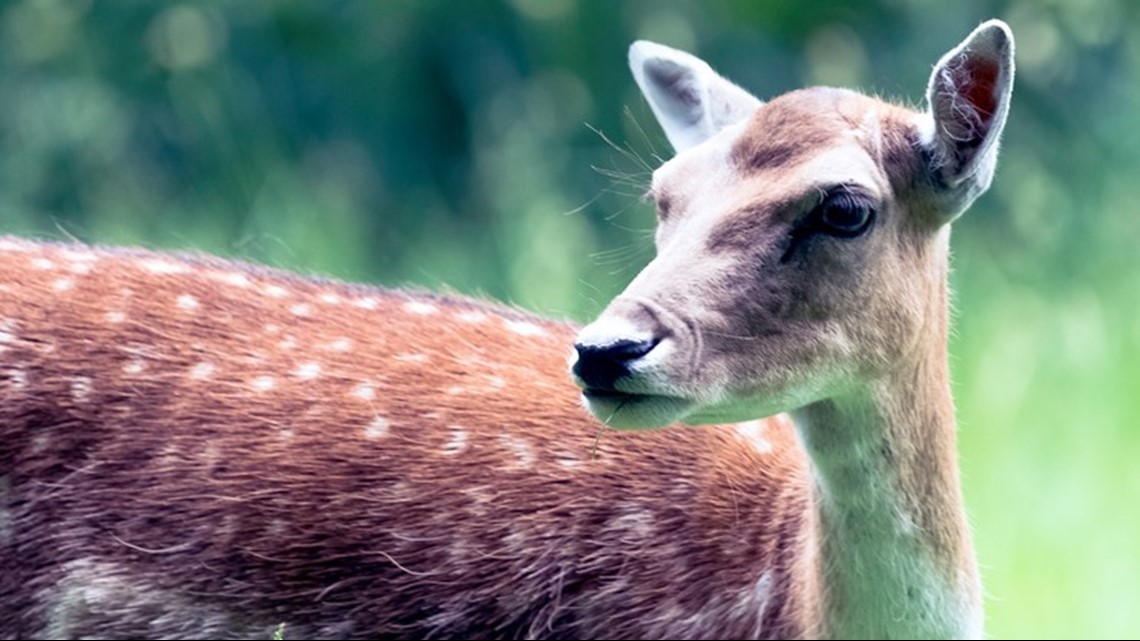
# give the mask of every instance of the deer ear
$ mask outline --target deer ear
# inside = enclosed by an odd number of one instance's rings
[[[680,152],[704,141],[725,127],[747,118],[762,104],[759,99],[714,72],[707,63],[687,53],[662,45],[646,41],[637,41],[629,49],[629,63],[636,81],[675,150]]]
[[[928,135],[934,173],[940,188],[944,188],[949,196],[948,215],[951,219],[961,213],[990,185],[996,164],[999,142],[1008,113],[1014,77],[1014,38],[1009,28],[1003,21],[991,20],[980,25],[960,44],[944,56],[935,67],[929,82],[927,95],[931,125]]]

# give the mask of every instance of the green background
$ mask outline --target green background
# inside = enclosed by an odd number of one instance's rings
[[[410,284],[489,296],[552,315],[588,320],[651,258],[652,212],[637,198],[667,145],[628,74],[624,59],[631,39],[648,38],[693,51],[763,98],[811,83],[851,86],[918,105],[932,64],[983,19],[1000,16],[1010,23],[1018,40],[1018,78],[995,186],[956,226],[954,284],[958,309],[952,348],[966,490],[987,588],[989,633],[995,637],[1096,638],[1140,636],[1140,260],[1140,3],[1103,1],[694,2],[571,0],[317,2],[251,0],[199,3],[58,0],[0,3],[0,230],[36,237],[197,249],[304,271],[387,285]]]

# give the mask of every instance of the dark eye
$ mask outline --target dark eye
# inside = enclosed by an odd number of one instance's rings
[[[659,220],[664,221],[669,217],[672,203],[669,198],[663,195],[658,195],[655,199],[656,213]]]
[[[861,199],[851,195],[842,193],[827,197],[817,208],[816,220],[820,231],[841,238],[853,238],[866,232],[873,221],[875,212],[869,204]]]

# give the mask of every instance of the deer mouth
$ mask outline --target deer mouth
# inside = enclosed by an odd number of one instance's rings
[[[582,391],[582,397],[588,410],[600,421],[611,428],[623,430],[632,429],[649,429],[663,427],[676,422],[685,416],[693,405],[692,401],[679,397],[665,395],[623,392],[611,389],[587,388]]]
[[[583,396],[591,400],[597,399],[618,401],[623,400],[631,400],[641,396],[648,396],[641,394],[636,394],[623,392],[611,389],[593,388],[587,388],[582,391]]]

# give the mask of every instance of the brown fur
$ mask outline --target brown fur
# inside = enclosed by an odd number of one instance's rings
[[[622,296],[639,301],[652,301],[680,319],[670,328],[686,354],[699,342],[703,367],[694,368],[681,359],[669,379],[694,398],[706,389],[727,389],[737,395],[749,395],[742,382],[788,381],[788,368],[805,373],[835,362],[851,369],[851,376],[877,375],[898,361],[900,351],[925,338],[917,330],[927,318],[930,282],[889,277],[927,269],[938,229],[923,217],[930,188],[916,143],[915,112],[850,91],[822,87],[793,91],[762,105],[727,151],[725,162],[738,172],[722,184],[714,183],[722,172],[706,170],[723,161],[710,153],[679,155],[663,168],[654,188],[671,196],[670,222],[659,233],[658,256]],[[843,162],[867,162],[846,172],[878,188],[876,231],[866,239],[847,242],[812,233],[792,248],[792,230],[810,214],[828,185],[808,169],[825,151],[841,151]],[[835,344],[835,327],[841,327],[851,340]],[[798,143],[802,146],[792,155],[781,150]],[[781,159],[779,164],[755,161],[757,157]],[[698,328],[700,337],[695,337],[681,324]],[[851,344],[861,347],[857,354],[849,354]],[[619,297],[613,309],[626,305]]]
[[[819,125],[829,117],[836,114],[842,100],[851,98],[852,92],[827,88],[812,88],[788,93],[766,104],[753,116],[745,133],[735,142],[732,152],[732,159],[744,174],[788,167],[832,143],[843,130]]]
[[[374,290],[217,260],[1,239],[0,249],[0,637],[268,638],[281,622],[288,638],[789,638],[810,633],[812,570],[799,561],[813,535],[805,460],[784,417],[761,424],[773,452],[765,454],[730,427],[602,434],[580,406],[564,365],[575,328],[474,301]]]

